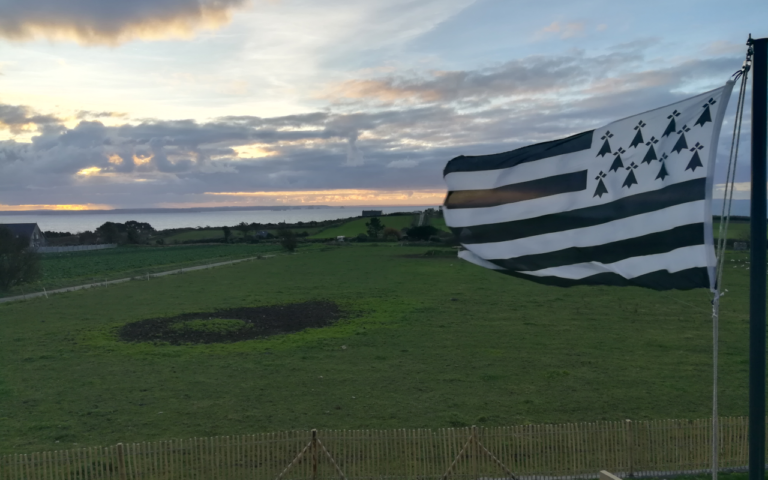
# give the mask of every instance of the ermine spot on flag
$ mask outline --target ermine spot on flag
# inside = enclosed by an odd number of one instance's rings
[[[446,222],[465,248],[458,256],[475,264],[510,275],[550,285],[632,285],[658,289],[713,288],[715,262],[711,218],[712,179],[719,132],[733,83],[729,81],[724,87],[670,105],[620,120],[595,130],[494,155],[456,157],[445,166],[444,175],[448,188],[444,212]]]

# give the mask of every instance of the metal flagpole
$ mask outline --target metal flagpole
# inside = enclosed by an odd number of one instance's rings
[[[751,130],[751,195],[750,294],[750,349],[749,384],[749,480],[764,480],[765,468],[765,426],[766,402],[765,398],[766,350],[766,251],[767,247],[766,216],[766,180],[766,150],[768,146],[768,38],[752,40],[750,36],[749,44],[754,50],[752,67],[753,77]]]

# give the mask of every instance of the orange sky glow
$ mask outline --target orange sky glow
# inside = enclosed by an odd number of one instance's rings
[[[445,190],[390,190],[338,189],[336,190],[304,191],[247,192],[206,192],[206,195],[237,197],[244,199],[258,199],[265,200],[272,204],[299,205],[333,205],[337,206],[382,205],[402,206],[413,205],[437,205],[442,203],[445,196]]]
[[[54,205],[42,204],[20,205],[10,205],[0,204],[0,211],[29,211],[40,210],[63,211],[101,210],[107,210],[113,208],[109,205],[97,204],[62,204]]]

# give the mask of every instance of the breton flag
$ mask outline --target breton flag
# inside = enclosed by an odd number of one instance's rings
[[[449,161],[443,173],[449,191],[444,203],[444,219],[464,248],[458,256],[472,263],[510,275],[550,285],[633,285],[661,290],[715,287],[715,256],[713,242],[711,204],[718,136],[733,84],[730,80],[722,87],[668,106],[635,115],[567,138],[536,144],[499,154],[478,156],[460,156]]]

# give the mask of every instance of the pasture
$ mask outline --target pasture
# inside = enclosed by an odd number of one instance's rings
[[[39,281],[14,288],[8,292],[0,292],[0,296],[10,296],[39,291],[45,288],[49,290],[69,286],[142,275],[198,265],[267,254],[282,250],[278,244],[234,245],[218,245],[196,245],[165,247],[151,247],[129,246],[103,250],[76,252],[43,254],[41,258],[42,276]]]
[[[308,238],[334,238],[338,236],[355,237],[359,234],[368,232],[365,224],[373,217],[363,217],[350,220],[340,225],[328,228],[312,235]],[[382,216],[378,217],[386,228],[393,228],[399,231],[404,228],[408,228],[412,226],[414,221],[417,217],[413,215],[393,215],[389,216]]]
[[[116,443],[313,428],[332,429],[498,426],[535,423],[708,417],[711,411],[711,325],[709,297],[706,291],[658,292],[636,288],[581,287],[568,289],[546,287],[497,274],[444,255],[425,255],[427,248],[364,244],[354,246],[324,247],[237,265],[8,304],[0,304],[0,453],[14,453]],[[230,343],[182,344],[121,341],[119,331],[124,325],[141,320],[233,308],[266,306],[309,301],[333,301],[345,312],[342,319],[327,327]],[[747,410],[748,273],[744,254],[729,252],[721,319],[721,415],[744,415]]]

